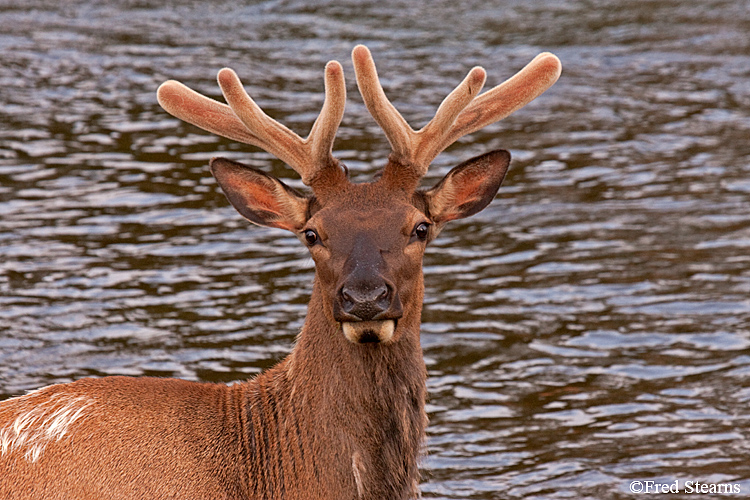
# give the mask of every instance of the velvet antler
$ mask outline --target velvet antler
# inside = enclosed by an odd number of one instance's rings
[[[399,174],[418,179],[424,176],[435,157],[461,137],[502,119],[524,106],[547,90],[559,77],[561,70],[560,60],[551,53],[541,53],[516,75],[482,95],[478,95],[486,80],[486,71],[480,67],[473,68],[459,86],[445,98],[431,121],[420,130],[414,131],[385,96],[370,51],[361,44],[351,52],[358,86],[367,108],[385,133],[392,147],[386,173],[395,168]],[[321,187],[326,184],[324,172],[341,168],[332,154],[332,147],[345,107],[346,91],[342,67],[337,61],[330,61],[325,68],[325,103],[308,136],[304,139],[267,115],[247,94],[234,71],[225,68],[218,73],[218,80],[228,106],[202,95],[175,81],[167,81],[159,87],[157,97],[163,108],[175,116],[213,133],[241,142],[257,146],[281,159],[300,174],[304,183],[312,186],[319,177]]]
[[[431,121],[420,130],[414,131],[386,97],[378,78],[374,62],[369,50],[363,44],[353,48],[352,57],[358,86],[366,106],[386,135],[392,147],[389,168],[393,165],[420,178],[425,175],[430,164],[437,155],[461,137],[502,119],[524,106],[547,90],[558,78],[561,72],[561,64],[558,58],[550,53],[541,53],[512,78],[477,97],[485,81],[486,71],[480,67],[473,68],[459,86],[445,98]]]
[[[235,72],[227,68],[221,70],[218,75],[218,81],[228,106],[204,96],[173,80],[162,83],[157,92],[157,99],[161,106],[172,115],[208,131],[236,141],[257,146],[279,158],[299,173],[305,184],[312,185],[319,174],[326,169],[339,168],[338,161],[332,156],[332,147],[338,127],[343,116],[346,98],[346,91],[342,67],[337,61],[331,61],[325,67],[325,87],[326,97],[323,107],[308,136],[304,139],[266,114],[245,91]]]

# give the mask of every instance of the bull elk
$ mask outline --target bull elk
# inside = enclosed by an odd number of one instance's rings
[[[305,140],[264,113],[249,97],[234,71],[222,68],[217,79],[228,105],[209,99],[172,80],[158,89],[158,101],[166,111],[207,131],[264,149],[295,169],[313,193],[304,195],[271,175],[228,159],[213,158],[209,167],[231,204],[252,223],[290,230],[309,248],[316,270],[307,316],[292,352],[277,365],[249,381],[228,386],[157,378],[105,377],[49,386],[0,404],[0,499],[402,499],[419,497],[419,461],[425,436],[426,370],[420,344],[420,320],[424,290],[422,263],[425,248],[449,221],[477,214],[495,197],[511,160],[507,150],[492,151],[457,165],[431,189],[417,187],[434,158],[457,139],[501,119],[536,98],[556,81],[562,68],[554,54],[542,53],[510,80],[478,96],[487,74],[478,66],[448,95],[426,127],[415,132],[384,95],[369,49],[359,45],[351,52],[357,83],[365,104],[393,147],[382,173],[373,182],[350,183],[346,167],[332,155],[332,145],[345,108],[346,93],[342,66],[334,60],[325,67],[325,103]]]

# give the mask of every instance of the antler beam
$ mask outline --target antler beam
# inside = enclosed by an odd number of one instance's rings
[[[303,139],[285,126],[269,117],[247,94],[235,72],[227,67],[218,73],[218,81],[228,106],[204,96],[173,80],[162,83],[157,92],[157,98],[161,106],[174,116],[215,134],[237,141],[260,147],[286,163],[300,174],[304,183],[310,185],[321,171],[328,168],[338,168],[338,161],[332,156],[332,148],[335,136],[343,116],[346,99],[346,91],[342,67],[337,61],[331,61],[325,67],[325,103],[307,138]]]

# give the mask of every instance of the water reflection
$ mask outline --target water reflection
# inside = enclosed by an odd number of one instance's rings
[[[218,152],[288,178],[291,174],[279,161],[173,120],[156,106],[154,90],[162,80],[174,77],[211,96],[220,95],[213,76],[222,65],[235,67],[263,108],[295,130],[306,131],[322,104],[322,66],[333,57],[345,63],[350,99],[335,150],[360,180],[376,171],[388,145],[357,96],[347,52],[359,41],[371,46],[389,95],[412,123],[421,124],[473,64],[486,65],[491,86],[514,72],[541,50],[553,50],[565,63],[563,79],[537,102],[496,126],[469,136],[436,160],[425,184],[432,183],[461,160],[497,147],[511,148],[515,161],[501,194],[485,212],[450,226],[427,252],[423,343],[429,371],[429,448],[423,490],[426,498],[627,498],[629,481],[637,479],[731,481],[750,491],[746,462],[750,368],[749,227],[750,42],[746,33],[750,15],[742,2],[619,3],[606,0],[590,2],[433,2],[428,10],[409,2],[265,2],[250,6],[188,2],[168,8],[147,1],[117,5],[38,0],[6,3],[0,8],[0,393],[4,398],[49,383],[109,374],[154,375],[227,382],[251,376],[284,356],[304,318],[314,268],[305,250],[286,232],[249,227],[230,209],[206,171],[207,160]]]

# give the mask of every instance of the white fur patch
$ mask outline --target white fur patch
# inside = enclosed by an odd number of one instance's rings
[[[12,422],[0,428],[0,456],[16,452],[23,452],[26,459],[32,463],[38,460],[48,443],[60,440],[68,431],[72,424],[83,416],[83,411],[89,406],[93,404],[93,400],[83,396],[72,396],[58,393],[47,397],[35,391],[25,396],[17,398],[15,402],[23,409]]]
[[[364,495],[364,487],[362,479],[362,474],[364,471],[364,469],[359,452],[354,452],[352,459],[352,468],[355,481],[359,498],[362,498]]]

